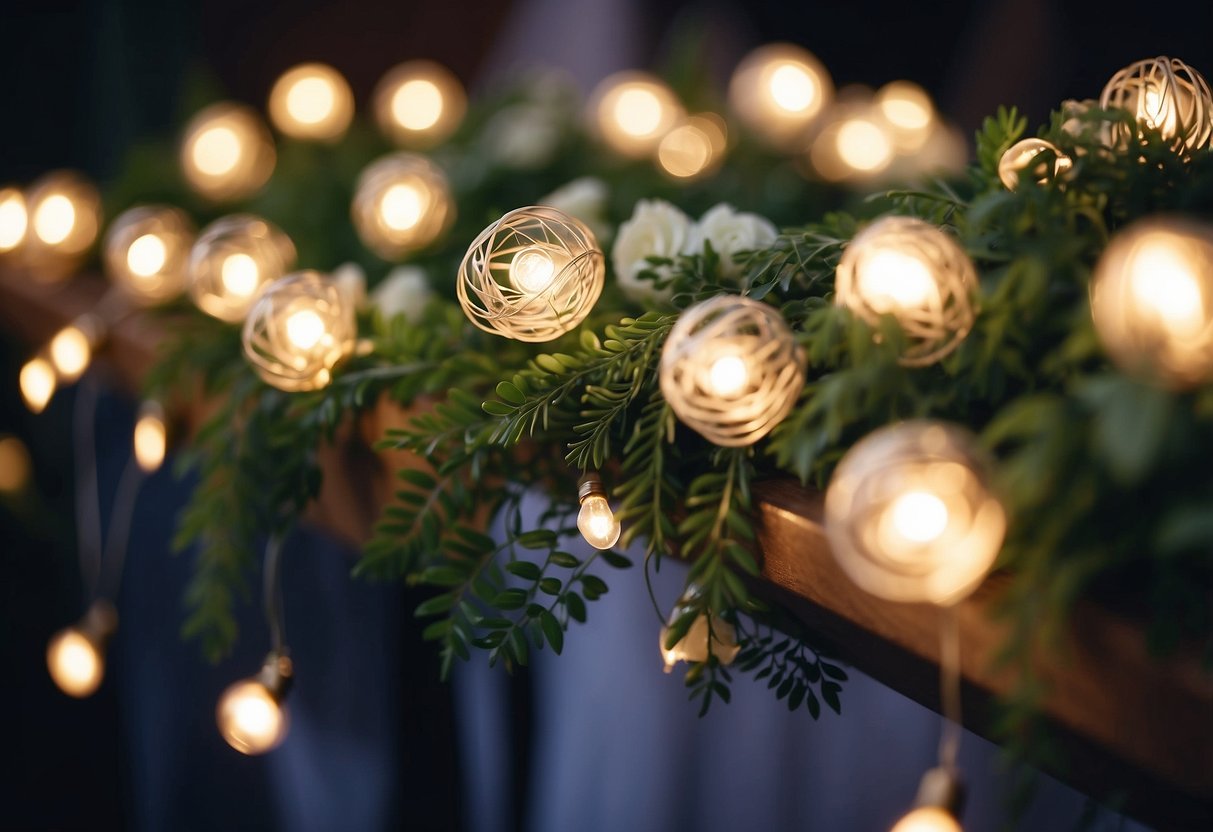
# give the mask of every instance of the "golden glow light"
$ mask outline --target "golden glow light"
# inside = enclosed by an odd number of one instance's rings
[[[949,235],[932,225],[916,218],[890,216],[876,221],[855,237],[844,251],[835,275],[835,303],[848,309],[874,327],[884,313],[895,317],[907,340],[900,361],[907,366],[922,366],[936,362],[956,348],[969,332],[975,319],[977,283],[975,267],[963,250]]]
[[[333,67],[320,63],[306,63],[292,68],[283,74],[274,85],[270,93],[268,111],[272,122],[282,133],[297,139],[331,142],[339,140],[345,133],[353,119],[354,107],[353,94],[345,78]]]
[[[130,209],[117,217],[107,232],[103,248],[106,271],[111,281],[131,300],[146,305],[167,302],[185,291],[188,281],[188,254],[194,239],[194,225],[180,209],[164,205],[147,205]]]
[[[29,360],[22,368],[19,375],[19,386],[26,406],[35,414],[42,412],[54,394],[57,384],[55,370],[49,361],[41,357],[36,357]]]
[[[87,698],[99,687],[104,675],[104,657],[93,643],[74,626],[60,631],[50,642],[47,652],[48,669],[54,682],[64,693],[77,698]]]
[[[24,443],[18,438],[14,436],[1,436],[0,441],[0,494],[15,495],[23,491],[29,482],[31,463],[29,453]]]
[[[913,152],[921,148],[927,141],[936,122],[934,106],[928,94],[918,85],[908,81],[895,81],[883,87],[876,95],[876,105],[882,117],[890,129],[892,140],[898,151]]]
[[[680,420],[715,444],[728,447],[748,446],[767,434],[787,415],[803,388],[807,357],[776,308],[742,296],[721,295],[684,310],[663,346],[660,368],[660,385],[664,397]]]
[[[146,278],[156,274],[164,265],[167,259],[167,251],[164,241],[158,236],[154,234],[145,234],[133,240],[128,250],[126,258],[129,270],[137,277]]]
[[[1206,80],[1198,71],[1177,59],[1158,57],[1137,62],[1117,72],[1108,82],[1101,94],[1099,105],[1105,109],[1126,109],[1141,125],[1159,131],[1164,139],[1170,140],[1178,151],[1188,153],[1208,146],[1213,135],[1213,95]],[[1113,125],[1112,141],[1123,148],[1130,139],[1129,132],[1121,125]]]
[[[916,808],[902,818],[892,827],[891,832],[962,832],[962,828],[953,815],[941,808],[930,806]]]
[[[729,97],[731,107],[746,125],[767,142],[786,150],[794,150],[804,140],[806,132],[820,115],[833,97],[833,83],[825,69],[814,56],[801,48],[790,44],[770,44],[754,50],[737,67],[730,82]]]
[[[25,203],[29,221],[26,231],[24,248],[32,265],[38,267],[40,273],[60,277],[69,265],[93,245],[97,237],[101,221],[100,198],[96,188],[80,175],[66,171],[57,171],[44,176],[30,186]]]
[[[276,153],[270,131],[255,111],[243,105],[222,102],[206,108],[194,116],[186,126],[180,150],[179,159],[184,178],[193,190],[212,201],[227,201],[245,198],[255,193],[268,181],[276,162]]]
[[[511,285],[521,292],[536,295],[546,290],[559,272],[553,257],[555,253],[537,246],[533,246],[522,250],[511,261],[509,269],[509,280]],[[562,257],[561,269],[567,263],[567,257]]]
[[[650,156],[656,152],[663,137],[677,125],[683,116],[683,109],[673,91],[661,80],[645,73],[625,72],[612,75],[601,82],[591,99],[590,110],[597,135],[609,148],[622,155],[635,158]]]
[[[375,118],[380,128],[388,139],[401,146],[421,148],[431,146],[445,139],[459,126],[466,111],[466,94],[460,81],[445,67],[430,61],[416,60],[396,66],[383,77],[376,87],[373,96]]]
[[[1020,174],[1025,172],[1042,185],[1073,167],[1073,161],[1054,145],[1046,140],[1035,138],[1027,138],[1016,143],[1005,151],[999,162],[998,172],[1001,182],[1010,190],[1014,190],[1018,187]],[[1046,152],[1052,153],[1054,160],[1053,169],[1051,175],[1043,161],[1037,161],[1037,157]]]
[[[678,179],[692,179],[708,173],[716,169],[723,159],[727,141],[723,120],[713,114],[690,116],[686,121],[669,131],[660,141],[657,151],[657,163],[667,174]]]
[[[72,382],[79,378],[90,364],[92,355],[92,346],[90,338],[79,326],[73,324],[62,329],[51,340],[48,351],[53,366],[59,378],[66,382]]]
[[[291,241],[281,230],[264,220],[251,215],[232,215],[218,219],[201,232],[190,251],[188,266],[191,294],[198,307],[208,314],[225,321],[234,322],[242,320],[255,299],[260,288],[284,275],[294,264],[295,250]]]
[[[152,473],[160,468],[165,458],[167,439],[167,431],[162,408],[154,402],[149,401],[143,405],[135,425],[133,435],[133,444],[134,454],[138,465],[145,473]]]
[[[846,454],[834,473],[826,494],[825,527],[832,551],[841,568],[861,589],[887,600],[948,604],[963,598],[982,581],[1000,549],[1006,525],[1005,513],[986,482],[987,465],[972,436],[961,428],[927,420],[896,423],[867,435]]]
[[[248,755],[255,755],[265,753],[278,746],[287,735],[288,721],[284,709],[263,683],[254,679],[239,681],[228,687],[223,694],[217,706],[217,722],[222,736],[234,749]]]
[[[1107,353],[1122,368],[1169,388],[1184,389],[1213,379],[1213,226],[1180,219],[1159,218],[1140,221],[1117,233],[1095,266],[1091,291],[1091,304],[1096,329]]]
[[[402,152],[380,158],[365,168],[359,178],[351,208],[351,214],[356,231],[364,244],[384,260],[398,260],[435,242],[444,235],[454,221],[455,207],[445,173],[426,158],[417,154]]]
[[[10,187],[0,188],[0,255],[12,251],[22,244],[27,231],[28,221],[28,216],[24,197],[20,190]]]
[[[864,118],[853,118],[845,121],[839,126],[835,141],[839,157],[852,168],[863,173],[870,173],[882,170],[889,165],[893,157],[893,146],[889,135],[874,121]]]

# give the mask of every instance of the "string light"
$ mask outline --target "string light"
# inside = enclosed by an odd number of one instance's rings
[[[351,208],[351,213],[355,229],[364,244],[385,260],[398,260],[435,242],[448,230],[455,218],[455,206],[446,176],[440,168],[424,157],[413,153],[401,152],[380,158],[367,167],[360,175]]]
[[[459,127],[466,110],[467,100],[462,84],[448,69],[432,61],[414,60],[397,66],[387,72],[377,85],[373,94],[375,118],[381,130],[388,139],[401,146],[422,148],[432,146],[444,140]]]
[[[24,196],[19,189],[12,187],[0,188],[0,255],[9,253],[21,246],[26,236],[28,225],[28,215]]]
[[[160,468],[165,458],[167,441],[167,430],[163,408],[156,401],[144,401],[140,409],[133,433],[133,447],[135,458],[140,469],[149,475]]]
[[[1119,71],[1108,81],[1101,94],[1099,106],[1104,109],[1123,109],[1131,113],[1140,125],[1157,131],[1179,151],[1189,153],[1207,146],[1213,133],[1213,95],[1205,78],[1197,71],[1180,60],[1161,57],[1139,61]],[[1133,138],[1125,125],[1115,124],[1111,126],[1113,144],[1123,147]]]
[[[886,217],[873,223],[854,238],[844,251],[835,275],[835,301],[871,325],[877,325],[882,314],[892,315],[901,327],[908,342],[900,360],[905,366],[923,366],[936,362],[956,348],[970,330],[975,319],[976,273],[973,263],[956,242],[939,228],[913,217]]]
[[[831,181],[869,181],[884,173],[894,161],[896,149],[893,131],[877,109],[867,105],[836,107],[834,118],[814,137],[809,155],[814,168],[822,178]]]
[[[962,832],[958,817],[963,800],[963,789],[956,774],[948,768],[942,766],[930,770],[924,775],[915,804],[915,808],[905,815],[892,827],[891,832]]]
[[[117,627],[117,615],[112,605],[103,599],[95,600],[85,615],[77,624],[59,631],[49,642],[47,650],[47,666],[53,681],[64,693],[77,698],[86,698],[96,691],[104,677],[106,647]]]
[[[355,310],[335,283],[314,271],[302,271],[284,277],[267,286],[258,298],[245,319],[242,337],[245,356],[265,382],[288,393],[324,388],[331,380],[333,367],[353,350],[356,337]]]
[[[676,96],[664,82],[650,74],[630,71],[615,74],[602,81],[591,98],[590,109],[596,134],[610,148],[621,155],[634,158],[648,157],[656,152],[663,137],[682,120],[683,109]]]
[[[225,690],[218,703],[216,715],[220,733],[232,748],[247,755],[263,754],[275,748],[285,739],[289,725],[288,715],[283,703],[291,685],[293,669],[290,659],[284,654],[271,651],[258,675],[234,683]]]
[[[581,221],[551,207],[533,206],[512,210],[480,233],[469,248],[461,264],[457,292],[461,306],[473,324],[486,331],[523,341],[540,342],[552,340],[577,326],[586,317],[600,295],[605,281],[605,259],[591,230]]]
[[[671,331],[661,353],[660,382],[663,395],[680,420],[719,446],[742,446],[753,444],[778,424],[792,408],[803,387],[806,368],[806,356],[777,310],[768,305],[742,296],[722,295],[686,309]]]
[[[657,151],[657,161],[662,170],[676,179],[689,180],[700,178],[715,171],[723,160],[727,144],[726,126],[721,118],[711,113],[688,117],[683,123],[669,131],[660,141]]]
[[[269,129],[255,111],[243,105],[221,102],[206,108],[194,116],[186,126],[180,150],[180,163],[185,180],[194,191],[213,201],[233,201],[253,195],[269,180],[276,162],[276,153]]]
[[[1012,145],[1001,157],[998,168],[999,178],[1008,190],[1014,190],[1018,187],[1020,174],[1025,172],[1039,183],[1044,184],[1072,168],[1073,161],[1049,141],[1037,138],[1026,138]],[[1046,163],[1038,158],[1042,153],[1051,154],[1054,160],[1051,174]]]
[[[77,259],[87,251],[96,240],[101,222],[101,208],[100,197],[95,186],[78,174],[68,171],[57,171],[45,175],[31,185],[26,195],[28,222],[24,243],[27,258],[39,274],[54,279],[66,274]]]
[[[926,144],[937,121],[934,107],[930,97],[920,86],[908,81],[894,81],[884,86],[877,92],[875,100],[877,108],[891,132],[893,143],[898,151],[909,153],[919,150]]]
[[[182,210],[169,206],[149,205],[132,208],[117,217],[106,234],[104,245],[104,261],[109,279],[129,298],[140,304],[150,305],[169,301],[181,294],[188,284],[188,255],[194,240],[193,224]]]
[[[682,638],[672,646],[667,646],[670,628],[681,618],[696,609],[695,602],[700,593],[699,586],[690,585],[670,614],[667,626],[661,627],[659,645],[664,664],[664,672],[669,673],[678,662],[701,663],[713,656],[722,665],[728,666],[733,663],[740,651],[735,628],[731,623],[714,614],[700,612]]]
[[[295,249],[289,238],[275,226],[260,218],[249,215],[231,215],[217,220],[206,227],[198,237],[190,251],[188,266],[191,294],[197,306],[204,312],[227,322],[235,322],[243,319],[261,287],[280,278],[295,262]]]
[[[352,120],[354,112],[353,94],[346,79],[334,67],[321,63],[305,63],[289,69],[274,83],[269,97],[268,110],[271,121],[282,133],[295,139],[329,142],[337,141],[345,134]]]
[[[53,396],[57,386],[55,369],[44,356],[35,356],[24,364],[19,375],[19,385],[24,402],[30,411],[37,414],[43,411]]]
[[[1170,389],[1186,389],[1213,379],[1213,225],[1175,218],[1154,218],[1136,222],[1115,235],[1095,266],[1091,287],[1091,307],[1096,330],[1107,353],[1120,367]]]
[[[729,97],[731,108],[750,129],[769,143],[786,150],[793,150],[804,140],[806,132],[823,112],[833,96],[833,83],[827,71],[811,53],[791,44],[771,44],[759,48],[747,55],[737,67],[730,82]]]
[[[100,320],[91,315],[85,315],[62,329],[51,339],[47,351],[52,365],[59,381],[69,383],[76,381],[87,369],[91,361],[94,349],[102,338],[102,326]]]
[[[578,495],[580,506],[577,522],[578,528],[587,542],[597,549],[604,550],[609,549],[617,543],[621,534],[621,526],[610,507],[600,475],[595,472],[587,472],[580,481]]]
[[[903,422],[881,428],[865,437],[848,452],[834,473],[826,493],[825,527],[832,551],[843,570],[862,589],[886,600],[951,603],[967,595],[984,578],[1000,549],[1006,525],[1004,510],[987,485],[986,463],[969,432],[939,422],[924,420]]]

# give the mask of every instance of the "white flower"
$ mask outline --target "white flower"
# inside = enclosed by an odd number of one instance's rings
[[[740,275],[740,266],[733,261],[733,255],[739,252],[768,246],[774,241],[778,233],[776,227],[768,220],[756,214],[736,211],[731,205],[720,203],[705,213],[693,229],[687,252],[697,254],[703,251],[705,241],[710,242],[713,249],[720,257],[722,273],[729,278]]]
[[[385,320],[389,320],[397,315],[403,315],[408,322],[414,324],[420,321],[425,308],[433,295],[424,269],[417,266],[405,265],[394,268],[380,284],[372,291],[370,299],[371,305],[379,310]]]
[[[552,207],[580,220],[590,227],[600,242],[608,238],[610,234],[610,228],[604,216],[608,194],[608,186],[600,179],[588,176],[579,178],[568,183],[539,200],[538,204]]]
[[[684,213],[670,203],[660,200],[641,200],[636,204],[632,217],[619,227],[612,251],[614,269],[619,284],[629,298],[638,301],[662,301],[669,298],[670,289],[656,290],[652,281],[638,279],[639,272],[652,268],[646,260],[649,256],[674,257],[685,252],[692,230],[692,222]]]
[[[354,310],[365,308],[367,300],[365,274],[361,266],[353,262],[347,262],[336,268],[331,274],[331,279],[344,299]]]
[[[515,169],[535,169],[547,164],[553,156],[561,138],[561,126],[559,116],[551,108],[536,104],[519,104],[502,109],[492,118],[485,131],[486,152],[491,160],[505,167]]]

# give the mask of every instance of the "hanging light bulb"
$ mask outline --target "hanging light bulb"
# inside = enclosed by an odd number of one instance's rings
[[[1006,524],[1005,513],[987,485],[987,464],[968,431],[933,420],[896,423],[869,434],[848,452],[835,471],[825,495],[825,528],[832,552],[844,572],[862,589],[886,600],[948,604],[963,598],[983,580],[1001,547]]]
[[[712,113],[707,113],[689,117],[682,123],[668,132],[660,141],[657,151],[657,161],[662,170],[677,180],[691,180],[703,177],[715,171],[723,160],[727,144],[726,126],[721,118]]]
[[[592,546],[601,550],[609,549],[617,543],[621,533],[621,525],[610,508],[600,475],[596,472],[587,472],[582,478],[579,484],[578,496],[581,507],[578,516],[577,525],[586,541]]]
[[[382,157],[366,167],[360,175],[351,207],[351,214],[355,229],[364,244],[385,260],[398,260],[435,242],[448,230],[455,218],[455,206],[446,176],[438,166],[418,154],[402,152]]]
[[[9,253],[21,246],[26,236],[28,225],[28,214],[24,196],[20,190],[14,187],[0,188],[0,255]]]
[[[732,448],[749,445],[761,439],[787,415],[803,389],[806,367],[806,355],[778,311],[771,306],[742,296],[721,295],[684,310],[667,339],[661,355],[660,382],[663,395],[680,420],[715,444]]]
[[[180,163],[184,177],[193,190],[212,201],[228,201],[241,199],[253,195],[269,180],[276,162],[276,153],[271,134],[262,119],[249,107],[228,102],[220,102],[204,109],[192,118],[186,127],[180,150]]]
[[[28,214],[28,225],[24,240],[26,258],[39,276],[56,280],[68,273],[78,260],[95,242],[101,222],[100,197],[95,186],[80,175],[69,171],[57,171],[48,174],[33,183],[27,191],[25,203]]]
[[[254,301],[261,287],[281,277],[295,263],[295,247],[284,233],[271,223],[252,215],[233,215],[218,219],[203,230],[191,248],[188,265],[191,296],[201,310],[221,320],[232,322],[241,321]]]
[[[1060,151],[1056,146],[1044,139],[1026,138],[1012,145],[1001,157],[998,168],[999,178],[1008,190],[1014,190],[1018,187],[1020,174],[1026,172],[1040,184],[1044,184],[1072,168],[1073,163],[1070,157]],[[1054,159],[1051,174],[1044,162],[1037,160],[1038,155],[1046,152],[1051,153]]]
[[[614,151],[624,156],[638,158],[649,156],[656,152],[662,139],[682,119],[683,109],[676,96],[664,82],[654,76],[639,72],[622,72],[608,77],[600,83],[591,98],[590,110],[597,135]]]
[[[357,333],[353,306],[335,282],[314,271],[302,271],[283,277],[265,288],[246,317],[242,335],[245,356],[265,382],[288,393],[324,388],[331,380],[333,367],[353,350]]]
[[[48,346],[48,354],[59,381],[70,383],[76,381],[87,369],[91,361],[94,349],[102,338],[102,326],[100,320],[91,315],[85,315],[61,330],[53,337]]]
[[[1119,71],[1108,81],[1101,94],[1099,106],[1104,109],[1122,109],[1130,112],[1141,126],[1156,130],[1180,152],[1189,153],[1207,146],[1213,136],[1213,95],[1205,78],[1197,71],[1180,60],[1161,57],[1139,61]],[[1131,131],[1122,124],[1112,125],[1111,143],[1124,148],[1132,138]]]
[[[269,97],[268,110],[272,123],[283,133],[295,139],[331,142],[339,140],[346,132],[352,120],[354,112],[353,94],[347,81],[335,68],[322,63],[305,63],[287,70],[275,83]]]
[[[1096,264],[1091,285],[1091,306],[1095,326],[1105,350],[1119,367],[1170,389],[1186,389],[1213,379],[1213,225],[1175,218],[1154,218],[1139,221],[1116,233]]]
[[[56,685],[65,693],[76,698],[85,698],[95,692],[104,677],[106,647],[117,627],[117,615],[112,605],[104,599],[95,600],[85,615],[77,624],[60,631],[50,640],[47,651],[47,663],[49,672]]]
[[[489,332],[529,342],[549,341],[573,329],[587,316],[600,295],[605,281],[604,256],[591,230],[581,221],[551,207],[535,206],[513,210],[481,232],[469,248],[461,265],[457,292],[462,308],[476,326]]]
[[[664,664],[664,672],[670,673],[676,663],[681,661],[694,663],[705,662],[713,655],[721,665],[731,665],[740,651],[735,628],[731,623],[716,615],[702,612],[697,616],[682,638],[675,645],[667,646],[669,627],[694,608],[693,603],[700,593],[698,586],[692,584],[688,587],[668,618],[668,625],[661,627],[659,645]]]
[[[976,272],[973,263],[956,242],[940,229],[914,217],[886,217],[873,223],[854,238],[844,251],[835,275],[835,301],[874,327],[882,314],[891,314],[905,333],[907,346],[900,360],[905,366],[923,366],[936,362],[956,348],[971,329],[975,316]]]
[[[732,109],[747,126],[768,143],[785,150],[794,150],[804,140],[806,132],[822,113],[833,96],[833,82],[825,68],[811,53],[793,44],[779,43],[760,47],[746,56],[734,71],[729,88],[729,99]]]
[[[42,412],[53,396],[57,386],[56,374],[53,365],[44,357],[36,356],[24,364],[19,375],[19,386],[26,405],[32,413],[38,414]]]
[[[146,473],[152,473],[159,469],[165,458],[167,439],[167,430],[163,409],[157,402],[149,400],[142,403],[133,433],[133,445],[134,453],[138,466]]]
[[[963,832],[958,819],[963,801],[963,789],[956,774],[944,767],[928,770],[921,782],[914,809],[901,818],[892,828],[890,832]]]
[[[184,212],[174,207],[162,205],[148,205],[133,208],[119,215],[111,225],[106,235],[104,245],[104,259],[109,279],[130,299],[138,303],[148,305],[166,302],[180,295],[188,284],[188,255],[194,240],[193,224]]]
[[[373,96],[376,121],[386,137],[396,144],[407,147],[424,148],[441,142],[457,129],[466,111],[467,99],[462,84],[448,69],[432,61],[416,60],[399,65],[388,71],[376,86]]]
[[[283,703],[291,685],[293,669],[290,659],[277,653],[271,653],[256,676],[236,682],[224,691],[217,705],[217,722],[221,735],[235,750],[248,755],[263,754],[278,746],[284,740],[288,730],[288,715]]]

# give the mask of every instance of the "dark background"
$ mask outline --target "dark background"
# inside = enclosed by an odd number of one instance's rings
[[[224,0],[194,5],[165,2],[48,2],[0,3],[0,183],[25,183],[51,168],[77,167],[103,182],[119,173],[127,146],[140,137],[172,135],[186,115],[187,90],[205,87],[259,106],[280,71],[305,59],[330,62],[349,78],[361,107],[383,71],[405,58],[429,57],[448,65],[473,88],[511,4],[502,0],[392,3],[363,0],[253,3]],[[1012,2],[813,2],[677,3],[637,3],[644,13],[633,43],[637,64],[658,66],[677,27],[706,26],[705,61],[722,83],[744,50],[769,39],[800,42],[823,61],[839,86],[907,78],[926,86],[946,113],[969,133],[999,104],[1018,104],[1036,125],[1064,98],[1095,98],[1112,72],[1137,59],[1167,53],[1213,74],[1213,2],[1150,4],[1016,0]],[[104,830],[129,825],[135,805],[123,726],[140,717],[122,709],[113,682],[80,703],[57,693],[44,671],[43,652],[49,635],[79,616],[82,606],[72,522],[71,391],[60,395],[42,417],[28,415],[17,393],[16,374],[29,348],[0,336],[0,432],[21,435],[34,455],[35,487],[23,502],[0,504],[0,710],[5,724],[0,784],[0,829]],[[400,633],[392,643],[412,680],[398,689],[404,707],[429,714],[425,726],[401,727],[399,742],[413,760],[436,754],[442,763],[405,771],[414,782],[431,783],[426,806],[398,807],[423,829],[454,823],[457,775],[453,751],[437,752],[451,717],[443,688],[416,680],[433,678],[430,659],[395,613],[401,605],[396,589],[372,588],[386,624]],[[215,778],[216,790],[239,798],[249,829],[268,822],[260,788],[263,771],[228,751],[215,736],[213,747],[195,749],[198,776]],[[141,642],[164,652],[163,674],[198,680],[198,699],[212,702],[218,685],[257,663],[262,645],[250,644],[220,671],[193,668],[202,662],[189,648],[173,651],[177,633],[169,629]],[[143,499],[135,540],[149,551],[167,542],[184,488],[163,471]],[[103,398],[98,423],[103,481],[113,484],[123,463],[134,405],[117,393]],[[180,587],[187,560],[131,557],[132,580]],[[168,592],[158,603],[170,610],[180,599]],[[206,805],[193,807],[205,829]],[[103,517],[112,491],[103,487]],[[255,612],[242,625],[256,629]],[[209,722],[209,704],[198,718]]]

